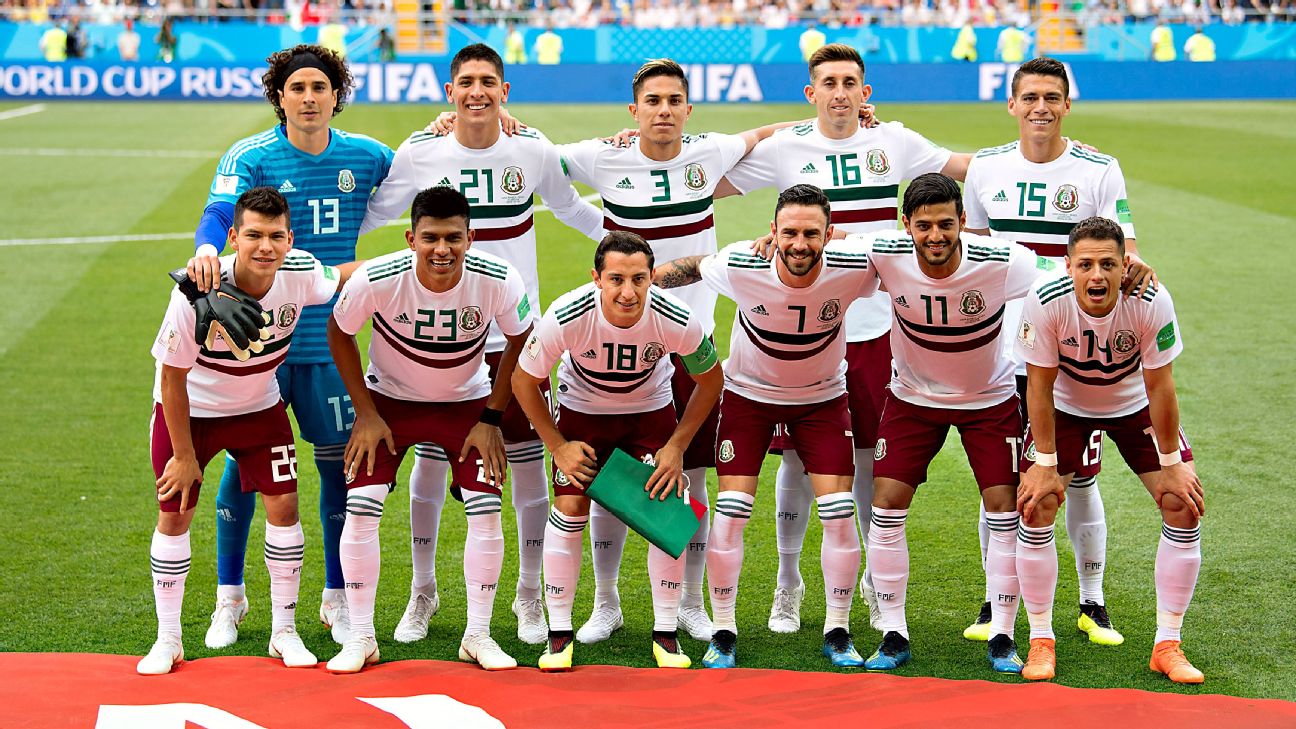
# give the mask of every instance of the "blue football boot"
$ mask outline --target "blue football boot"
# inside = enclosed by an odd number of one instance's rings
[[[860,667],[864,666],[864,660],[855,648],[852,641],[850,633],[844,628],[834,628],[825,635],[822,651],[824,656],[830,659],[833,665],[837,667]]]
[[[1017,653],[1015,643],[1011,638],[1004,634],[998,634],[988,641],[988,659],[993,670],[1000,673],[1017,674],[1022,673],[1023,663]]]
[[[865,662],[864,667],[871,671],[891,671],[910,661],[912,657],[909,640],[896,631],[890,631],[885,634],[876,652]]]
[[[736,634],[727,630],[720,630],[715,632],[706,652],[702,659],[702,665],[706,668],[734,668],[736,664]]]

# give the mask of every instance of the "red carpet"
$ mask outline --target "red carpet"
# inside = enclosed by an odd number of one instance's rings
[[[145,678],[134,674],[135,657],[80,654],[0,654],[2,727],[70,727],[188,729],[304,729],[318,727],[432,728],[473,729],[491,727],[584,729],[599,726],[676,727],[683,729],[754,728],[772,726],[884,727],[888,729],[947,729],[982,726],[1006,729],[1028,723],[1053,729],[1096,729],[1287,728],[1296,726],[1296,703],[1207,695],[1169,695],[1121,689],[1085,690],[1049,685],[1016,685],[865,674],[828,674],[748,669],[671,671],[589,666],[568,674],[546,675],[530,668],[491,674],[465,664],[428,661],[386,663],[352,676],[334,676],[321,669],[288,670],[270,658],[222,657],[188,662],[170,676]]]

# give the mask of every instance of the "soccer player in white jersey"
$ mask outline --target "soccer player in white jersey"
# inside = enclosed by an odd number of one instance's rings
[[[691,112],[686,74],[678,64],[668,59],[655,59],[644,64],[633,77],[630,111],[638,126],[639,136],[630,146],[620,146],[608,140],[594,139],[559,147],[570,178],[592,186],[603,200],[604,229],[634,232],[649,242],[658,261],[693,255],[705,255],[716,252],[713,198],[723,176],[758,142],[787,124],[770,125],[736,135],[714,134],[686,135],[683,128]],[[595,579],[595,609],[576,635],[585,644],[605,639],[623,623],[617,581],[627,527],[595,504],[590,523]],[[713,630],[702,603],[702,585],[709,525],[704,522],[689,545],[679,623],[694,638],[706,640]],[[705,471],[714,465],[714,437],[717,414],[714,410],[685,453],[685,467],[692,497],[706,503]],[[702,323],[709,337],[714,329],[715,293],[698,283],[676,292]],[[694,385],[677,360],[673,386],[676,414],[682,414]]]
[[[1028,367],[1027,394],[1031,419],[1023,478],[1017,499],[1023,517],[1017,544],[1018,573],[1031,631],[1030,652],[1022,676],[1039,681],[1055,676],[1055,647],[1051,619],[1058,568],[1053,526],[1059,504],[1067,497],[1066,482],[1085,467],[1083,459],[1094,431],[1106,432],[1155,500],[1163,521],[1155,562],[1157,626],[1150,667],[1178,683],[1201,683],[1205,676],[1186,659],[1180,646],[1182,622],[1196,585],[1201,562],[1200,519],[1204,512],[1204,490],[1192,463],[1192,453],[1182,433],[1171,364],[1184,347],[1172,300],[1164,286],[1151,285],[1139,295],[1123,296],[1121,284],[1127,262],[1122,226],[1102,216],[1079,221],[1068,236],[1066,276],[1038,284],[1028,297],[1014,346]]]
[[[272,624],[268,653],[291,667],[314,667],[317,662],[295,631],[295,611],[305,544],[298,509],[294,436],[279,391],[276,370],[285,359],[302,307],[328,302],[356,263],[337,268],[323,265],[309,253],[293,250],[288,201],[271,187],[256,187],[237,198],[226,240],[234,252],[220,259],[214,286],[223,280],[237,286],[273,315],[272,338],[263,349],[241,362],[221,338],[209,345],[195,341],[195,311],[179,288],[174,290],[152,353],[157,362],[151,430],[152,456],[160,513],[149,551],[158,623],[158,640],[136,667],[141,675],[167,674],[183,659],[180,614],[191,556],[189,532],[206,464],[224,449],[239,463],[244,492],[261,492],[267,516],[264,551],[271,584]]]
[[[847,44],[825,44],[809,58],[810,83],[804,88],[807,100],[816,106],[816,120],[780,130],[759,144],[725,177],[742,194],[771,185],[780,190],[805,182],[823,188],[832,206],[832,223],[837,235],[896,229],[899,184],[925,173],[937,171],[962,180],[971,154],[953,154],[895,121],[863,129],[858,122],[861,109],[873,90],[864,83],[865,69],[859,53]],[[890,377],[890,306],[884,295],[856,300],[846,312],[847,384],[855,450],[855,475],[852,489],[862,532],[867,538],[872,491],[872,455],[882,403]],[[776,482],[776,504],[779,571],[768,627],[775,632],[794,632],[800,628],[800,607],[804,591],[799,564],[813,494],[797,451],[776,439],[775,448],[783,451]],[[867,569],[860,589],[870,604],[871,620],[877,620]]]
[[[846,344],[842,329],[845,311],[855,299],[875,292],[877,279],[868,275],[869,264],[862,247],[846,242],[831,242],[830,203],[819,187],[798,184],[780,193],[771,227],[778,250],[773,262],[751,254],[750,241],[731,244],[715,254],[678,259],[657,268],[658,285],[673,287],[700,281],[737,303],[729,359],[724,363],[725,380],[716,450],[719,487],[707,562],[715,633],[702,662],[708,668],[727,668],[736,665],[736,600],[743,555],[743,533],[750,517],[761,466],[777,424],[784,424],[810,475],[824,534],[821,556],[826,604],[823,653],[836,666],[861,666],[863,660],[852,644],[848,616],[862,557],[851,492],[854,464],[845,382]]]
[[[867,242],[870,272],[889,296],[895,321],[891,334],[894,373],[884,407],[874,457],[874,493],[867,551],[881,617],[882,643],[865,665],[872,670],[893,670],[911,659],[905,609],[910,560],[904,525],[917,488],[926,480],[928,467],[945,442],[950,426],[957,428],[987,511],[992,537],[986,568],[995,592],[988,657],[994,671],[1017,674],[1022,667],[1012,635],[1018,596],[1014,551],[1018,515],[1015,510],[1018,461],[1023,430],[1011,363],[1001,345],[1005,302],[1023,297],[1041,270],[1054,267],[1025,248],[961,232],[964,217],[958,182],[939,174],[924,174],[911,182],[903,197],[903,231],[847,237]]]
[[[1099,215],[1121,224],[1131,258],[1130,286],[1153,280],[1151,271],[1138,259],[1124,178],[1117,160],[1062,137],[1062,122],[1070,110],[1069,83],[1065,66],[1052,58],[1040,57],[1021,65],[1013,75],[1008,110],[1019,122],[1019,140],[977,152],[968,169],[964,194],[968,231],[1017,242],[1061,265],[1069,232],[1080,220]],[[1102,583],[1106,562],[1106,519],[1095,477],[1100,469],[1101,435],[1095,435],[1085,455],[1085,473],[1078,474],[1069,487],[1065,522],[1074,553],[1079,585],[1079,630],[1086,632],[1093,643],[1118,646],[1124,639],[1112,626],[1105,605]],[[975,640],[988,640],[990,604],[993,594],[987,581],[986,598],[977,621],[965,630],[964,637]],[[1013,300],[1005,313],[1006,325],[1012,330],[1020,320],[1022,302]],[[1025,364],[1016,358],[1019,396],[1025,396]],[[989,533],[983,517],[979,529],[984,563]],[[1010,337],[1003,342],[1014,359]]]
[[[554,456],[554,504],[545,533],[545,591],[550,620],[548,645],[538,664],[542,672],[571,670],[574,638],[571,614],[581,567],[582,533],[589,517],[590,500],[582,494],[595,473],[616,447],[657,467],[647,486],[658,499],[686,494],[682,455],[718,399],[724,382],[716,351],[698,319],[680,299],[650,284],[654,259],[650,245],[635,233],[612,231],[600,242],[594,257],[593,282],[559,297],[540,321],[514,373],[514,393]],[[677,637],[679,599],[685,561],[649,545],[648,568],[653,604],[652,652],[659,668],[687,668],[692,661],[680,648]],[[678,420],[672,404],[672,354],[677,356],[697,386]],[[558,416],[553,415],[541,391],[555,363],[559,363]]]
[[[356,410],[356,419],[344,457],[348,476],[348,513],[340,545],[353,635],[327,666],[331,672],[352,673],[379,659],[373,615],[381,557],[378,534],[384,504],[406,450],[425,441],[440,445],[450,460],[456,496],[463,501],[467,523],[464,562],[468,618],[458,656],[493,671],[517,666],[490,636],[491,615],[503,559],[504,542],[500,516],[506,462],[499,424],[511,396],[510,377],[534,317],[521,275],[511,265],[490,254],[471,251],[470,207],[465,195],[445,186],[421,191],[413,200],[407,250],[370,260],[345,286],[329,323],[329,344]],[[491,323],[497,323],[507,342],[493,387],[483,357]],[[373,323],[368,372],[363,371],[354,335],[370,319]]]
[[[513,265],[523,277],[529,301],[538,307],[539,287],[533,196],[538,194],[559,219],[596,241],[602,228],[602,212],[581,198],[564,175],[557,148],[536,129],[521,128],[508,137],[500,132],[500,110],[510,91],[499,54],[484,44],[473,44],[460,49],[451,62],[451,81],[445,84],[446,97],[455,104],[456,117],[452,132],[444,135],[416,132],[398,148],[390,173],[370,200],[362,232],[374,229],[403,214],[418,191],[437,185],[454,187],[467,196],[472,210],[474,251],[492,253]],[[518,617],[518,638],[528,643],[543,644],[547,634],[540,584],[544,533],[549,509],[542,443],[518,405],[511,401],[500,423],[512,475],[512,497],[518,527],[519,573],[513,611]],[[436,541],[450,463],[442,450],[429,444],[418,444],[410,484],[413,577],[409,604],[393,635],[398,642],[411,642],[426,637],[428,620],[440,606],[435,577]],[[493,324],[485,347],[492,378],[497,374],[506,338]]]

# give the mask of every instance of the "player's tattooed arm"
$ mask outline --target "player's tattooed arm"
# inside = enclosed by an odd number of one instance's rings
[[[674,260],[656,267],[654,271],[654,283],[663,288],[676,288],[696,283],[702,280],[700,265],[705,256],[692,256]]]

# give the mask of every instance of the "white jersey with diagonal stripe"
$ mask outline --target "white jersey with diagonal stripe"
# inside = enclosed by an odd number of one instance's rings
[[[557,401],[566,408],[589,414],[626,414],[651,412],[665,407],[672,402],[671,378],[675,370],[669,355],[711,354],[697,359],[715,359],[714,348],[695,315],[682,300],[653,285],[647,292],[647,305],[639,321],[628,329],[613,325],[605,318],[599,289],[592,282],[559,297],[541,319],[519,360],[519,367],[535,377],[547,378],[555,362],[559,363]]]
[[[1138,297],[1119,295],[1115,308],[1104,317],[1091,317],[1080,308],[1071,277],[1062,277],[1038,284],[1026,298],[1022,320],[1014,339],[1018,356],[1031,365],[1059,369],[1053,390],[1056,409],[1079,417],[1110,418],[1132,414],[1149,405],[1141,369],[1156,369],[1170,364],[1184,348],[1170,293],[1163,287],[1155,285]]]
[[[559,147],[570,178],[591,186],[602,198],[605,230],[627,230],[641,235],[652,246],[657,264],[688,256],[713,254],[717,251],[713,198],[717,184],[746,152],[746,143],[741,136],[721,134],[685,135],[679,155],[670,160],[659,162],[645,156],[638,144],[622,147],[597,139],[566,145]],[[708,334],[714,330],[715,293],[699,283],[675,290],[675,295],[684,300],[699,318]]]
[[[474,231],[473,249],[497,256],[512,264],[523,277],[532,306],[540,306],[537,260],[537,241],[534,226],[534,195],[538,194],[559,219],[594,240],[601,238],[602,214],[595,206],[583,201],[564,175],[557,148],[540,131],[524,127],[511,136],[502,135],[489,148],[475,149],[461,145],[453,134],[441,135],[417,131],[398,147],[388,176],[370,199],[362,230],[362,234],[408,214],[412,201],[421,190],[436,186],[452,187],[467,196],[471,210],[470,226]],[[492,325],[487,342],[487,352],[502,351],[506,341],[496,325]]]
[[[846,343],[842,328],[846,308],[857,298],[875,293],[878,286],[863,245],[838,239],[825,246],[817,278],[805,288],[794,288],[780,281],[775,262],[753,255],[750,240],[734,243],[700,262],[703,283],[737,303],[728,359],[724,363],[725,388],[758,402],[789,405],[810,404],[826,401],[845,393]]]
[[[491,388],[484,356],[489,326],[494,321],[508,337],[524,333],[534,318],[520,273],[504,260],[483,252],[469,251],[464,257],[462,277],[456,286],[444,293],[431,292],[417,279],[414,251],[404,250],[367,261],[349,278],[333,311],[340,330],[353,335],[371,318],[373,323],[366,380],[369,388],[399,400],[430,402],[457,402],[488,396]]]
[[[190,371],[186,381],[191,415],[195,417],[219,417],[257,412],[272,406],[280,400],[280,390],[275,376],[278,366],[284,362],[304,307],[327,303],[338,290],[338,273],[336,267],[326,266],[305,250],[289,250],[269,291],[258,302],[274,318],[269,327],[271,338],[261,352],[252,354],[248,360],[239,362],[222,339],[217,338],[210,349],[195,342],[195,313],[193,307],[177,287],[173,291],[159,334],[152,347],[152,353],[157,362],[153,399],[160,403],[162,364]],[[220,257],[222,280],[232,283],[236,253]]]
[[[997,405],[1016,393],[1012,362],[1003,348],[1002,339],[1013,335],[1012,325],[1004,322],[1006,302],[1024,297],[1040,274],[1054,265],[1024,247],[963,231],[961,260],[956,272],[943,279],[930,278],[920,268],[912,239],[903,230],[847,237],[866,246],[871,265],[891,301],[895,322],[891,332],[893,376],[889,387],[895,396],[914,405],[951,409],[977,409]]]
[[[726,176],[743,194],[770,185],[781,191],[797,184],[811,184],[823,189],[830,201],[833,227],[846,233],[863,233],[896,229],[898,218],[899,184],[923,174],[941,171],[948,162],[952,152],[933,143],[898,122],[886,122],[875,127],[858,129],[851,137],[839,140],[826,137],[814,121],[778,130],[753,148]],[[891,328],[890,306],[883,295],[856,300],[847,311],[845,327],[847,342],[869,341],[885,335]]]

